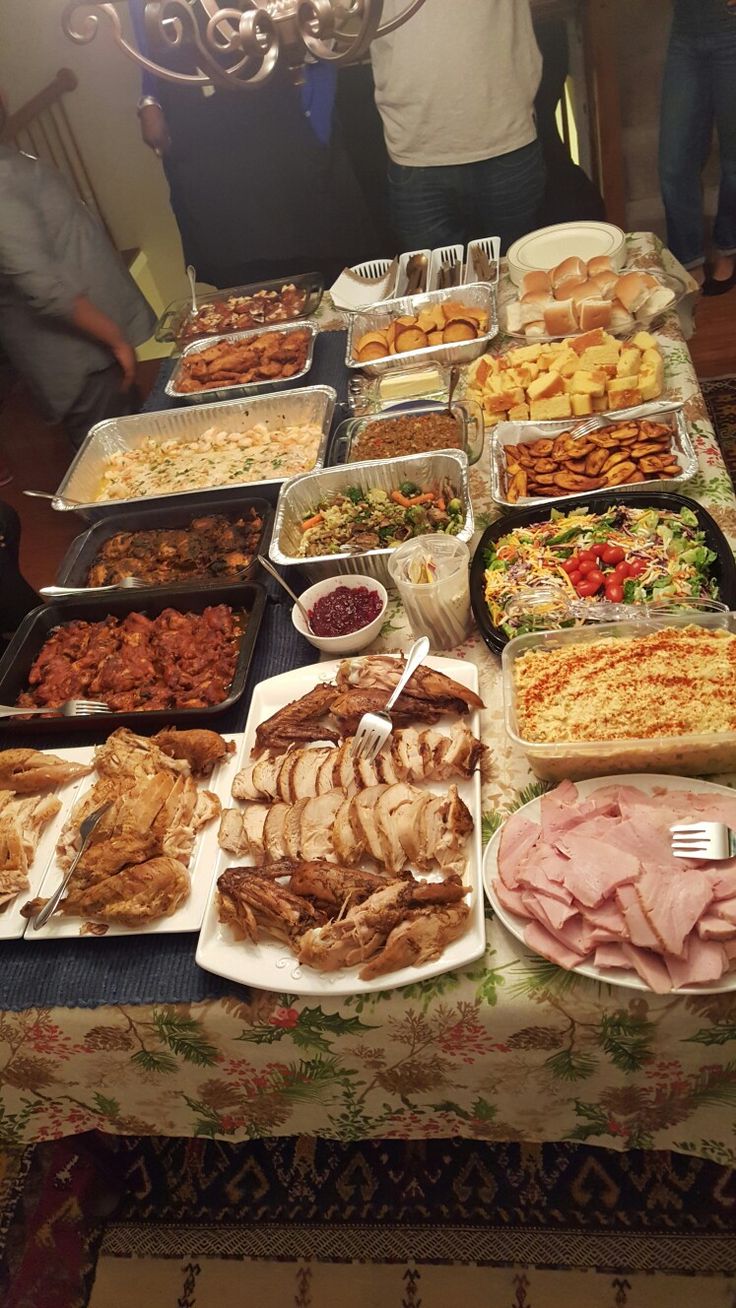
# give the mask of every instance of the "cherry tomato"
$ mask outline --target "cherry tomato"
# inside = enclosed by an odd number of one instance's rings
[[[577,592],[580,597],[589,597],[595,594],[599,587],[597,583],[591,581],[586,576],[577,586]]]
[[[630,564],[630,577],[635,578],[641,576],[646,569],[647,565],[643,560],[636,560]]]
[[[591,558],[581,557],[578,566],[579,570],[584,576],[597,569],[597,561]]]
[[[603,585],[605,579],[603,573],[598,568],[594,568],[587,573],[586,580],[592,583],[595,583],[597,588]]]
[[[561,565],[563,571],[564,571],[569,575],[573,572],[579,570],[579,559],[573,556]]]
[[[597,560],[600,560],[606,548],[606,544],[601,542],[593,545],[589,548],[591,553]]]
[[[583,576],[577,568],[575,571],[568,573],[569,578],[573,586],[577,587]]]
[[[591,548],[587,548],[579,552],[578,557],[580,561],[588,561],[595,562],[596,556]]]
[[[618,563],[614,569],[613,575],[618,579],[622,581],[627,579],[631,574],[631,565],[626,561]]]
[[[623,587],[619,582],[611,581],[606,584],[605,593],[606,599],[615,603],[620,603],[623,599]]]
[[[602,558],[604,563],[608,565],[615,565],[625,560],[625,550],[621,547],[608,545],[603,552]]]

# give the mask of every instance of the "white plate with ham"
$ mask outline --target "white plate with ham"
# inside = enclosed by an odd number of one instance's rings
[[[501,923],[532,951],[567,969],[601,982],[660,993],[702,994],[736,989],[736,859],[710,863],[676,859],[670,854],[670,825],[690,821],[720,821],[736,828],[736,790],[688,777],[636,774],[574,782],[566,781],[513,813],[488,843],[484,861],[484,888]]]

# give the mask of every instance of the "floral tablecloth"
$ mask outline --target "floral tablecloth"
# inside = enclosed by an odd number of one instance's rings
[[[469,970],[406,988],[342,1001],[297,1000],[291,995],[254,992],[246,1003],[236,997],[188,1006],[148,1006],[37,1010],[0,1014],[0,1138],[15,1144],[98,1128],[116,1133],[204,1135],[240,1140],[265,1135],[303,1133],[338,1138],[468,1136],[492,1140],[574,1140],[615,1147],[671,1148],[736,1166],[736,995],[662,997],[605,986],[573,976],[527,952],[488,914],[486,957]],[[707,415],[677,316],[673,313],[659,330],[665,352],[668,393],[683,400],[701,466],[688,491],[708,507],[728,535],[736,538],[736,499]],[[499,664],[476,635],[455,652],[478,665],[485,704],[483,733],[492,757],[483,788],[486,831],[538,789],[524,761],[503,736]],[[487,453],[470,475],[479,528],[492,518]],[[670,260],[651,236],[629,237],[629,262],[645,268]],[[377,649],[404,648],[409,636],[403,612],[393,603]]]

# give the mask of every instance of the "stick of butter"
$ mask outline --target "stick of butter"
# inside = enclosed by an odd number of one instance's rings
[[[380,379],[379,392],[381,401],[390,401],[417,398],[440,391],[444,388],[443,376],[436,367],[425,368],[420,369],[390,372]]]

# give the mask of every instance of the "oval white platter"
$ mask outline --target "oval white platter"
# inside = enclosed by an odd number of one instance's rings
[[[509,275],[513,283],[517,286],[526,272],[537,270],[549,271],[569,257],[577,257],[586,262],[592,258],[603,256],[610,258],[618,271],[623,267],[626,255],[625,234],[622,229],[604,222],[580,221],[551,225],[527,234],[517,240],[509,249],[507,255]]]
[[[675,791],[714,792],[734,796],[733,788],[697,779],[659,774],[622,774],[575,782],[582,800],[593,791],[609,785],[632,786],[650,793],[656,788]],[[540,957],[526,945],[524,937],[525,920],[507,910],[499,901],[494,889],[493,882],[498,873],[498,852],[505,821],[494,834],[486,848],[483,863],[483,878],[485,893],[499,921],[521,944],[528,953]],[[608,985],[653,993],[634,971],[622,969],[605,969],[584,962],[571,970],[575,973]],[[699,995],[736,990],[736,965],[715,984],[684,987],[671,991],[670,995]],[[533,821],[540,821],[541,798],[536,798],[517,810]]]

